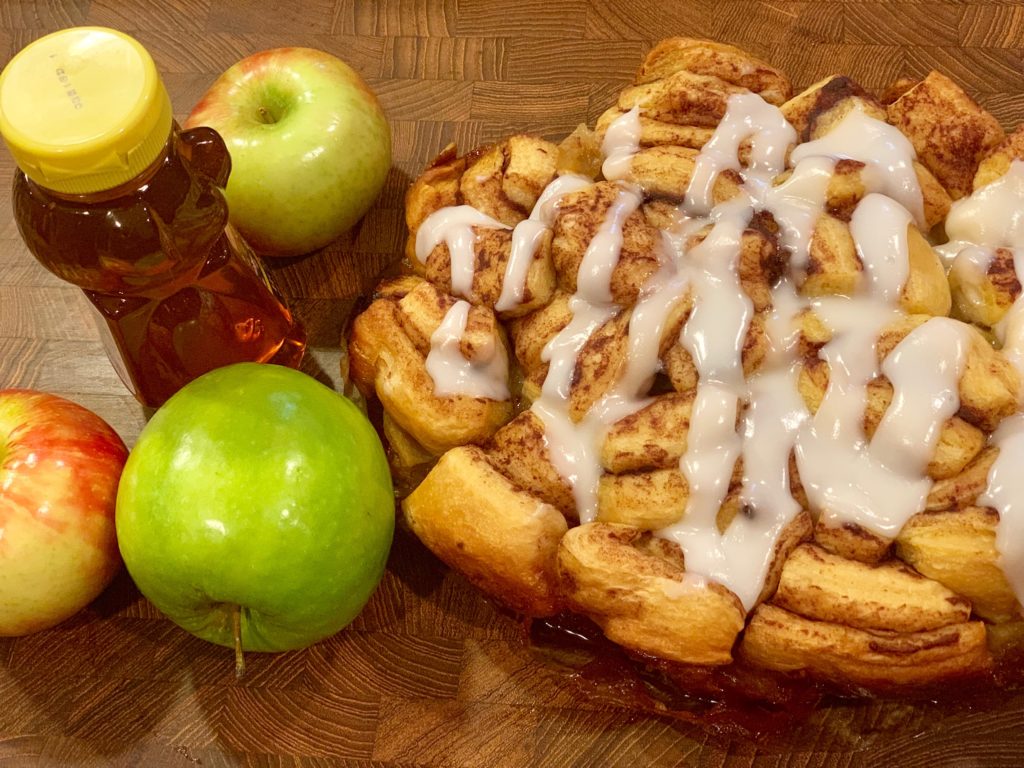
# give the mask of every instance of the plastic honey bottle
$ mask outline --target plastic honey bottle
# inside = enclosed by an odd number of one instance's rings
[[[269,280],[258,259],[228,223],[228,207],[222,192],[230,171],[230,158],[220,135],[207,127],[182,132],[173,119],[169,97],[151,57],[137,41],[113,29],[85,27],[62,30],[37,40],[18,53],[0,75],[0,131],[17,164],[13,192],[14,217],[29,250],[49,271],[81,288],[99,314],[109,357],[126,385],[144,405],[157,407],[187,382],[215,368],[244,360],[298,366],[305,348],[305,334]]]

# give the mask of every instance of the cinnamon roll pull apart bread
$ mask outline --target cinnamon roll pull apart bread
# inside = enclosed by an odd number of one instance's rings
[[[1006,638],[1020,637],[1024,573],[1024,419],[1019,406],[1024,355],[1024,132],[1010,133],[941,73],[888,88],[884,103],[847,77],[829,77],[794,96],[785,74],[731,46],[677,37],[656,45],[610,110],[560,144],[524,135],[462,155],[449,146],[413,184],[407,195],[408,274],[381,286],[372,305],[354,321],[350,341],[352,380],[384,406],[384,430],[396,468],[422,464],[430,472],[401,502],[407,524],[432,551],[494,599],[527,616],[582,613],[628,651],[684,665],[744,665],[874,691],[903,690],[952,678],[989,675],[1005,657]]]

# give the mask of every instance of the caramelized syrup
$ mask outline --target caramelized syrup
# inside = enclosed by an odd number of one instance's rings
[[[1003,711],[1010,700],[1018,701],[1024,684],[1024,655],[1017,646],[993,648],[994,666],[990,673],[956,680],[947,679],[916,688],[866,689],[838,686],[798,674],[783,674],[761,669],[739,659],[721,668],[687,665],[630,652],[606,639],[595,623],[574,613],[541,619],[524,619],[525,640],[545,661],[563,667],[585,696],[595,701],[689,723],[716,734],[771,741],[781,737],[788,738],[820,708],[878,698],[920,706],[935,704],[947,709]]]

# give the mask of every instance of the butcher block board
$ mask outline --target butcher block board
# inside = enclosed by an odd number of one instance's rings
[[[122,574],[94,606],[58,628],[26,638],[0,640],[0,765],[173,766],[691,766],[1024,766],[1024,693],[958,703],[898,702],[836,702],[799,727],[765,740],[724,735],[588,697],[568,673],[525,645],[522,625],[496,609],[401,530],[383,584],[351,627],[304,652],[248,656],[246,676],[236,681],[232,653],[192,638],[158,613]],[[3,0],[0,4],[1,61],[43,33],[75,24],[114,26],[137,36],[156,58],[180,120],[220,72],[250,53],[283,45],[321,48],[344,58],[377,91],[391,121],[395,160],[384,193],[355,232],[316,255],[272,265],[274,277],[308,328],[312,346],[305,370],[337,383],[341,336],[350,308],[401,250],[405,235],[401,201],[410,181],[450,141],[464,150],[526,130],[559,140],[582,121],[591,124],[629,80],[652,42],[669,35],[707,37],[739,45],[786,71],[798,89],[832,73],[845,73],[876,91],[901,76],[920,77],[937,67],[958,81],[1009,128],[1024,120],[1024,6],[1006,2],[669,2],[665,0],[380,0]],[[0,159],[0,233],[0,387],[31,387],[64,395],[100,413],[132,444],[147,415],[126,392],[107,360],[84,298],[36,264],[19,238],[10,207],[11,160],[4,150]]]

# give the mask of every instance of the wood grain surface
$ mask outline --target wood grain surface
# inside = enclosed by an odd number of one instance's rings
[[[193,638],[159,615],[123,574],[91,608],[54,630],[25,638],[0,640],[0,765],[253,766],[985,766],[1024,766],[1024,694],[1005,694],[971,706],[864,702],[832,705],[798,729],[766,741],[709,735],[700,729],[587,700],[569,677],[524,646],[521,626],[495,610],[409,536],[399,533],[383,585],[352,627],[304,652],[249,657],[247,675],[236,682],[231,653]],[[0,61],[43,33],[74,24],[112,25],[134,34],[150,49],[163,73],[180,119],[217,75],[246,54],[282,45],[313,46],[340,55],[378,92],[392,123],[395,162],[385,192],[356,231],[317,255],[272,266],[272,272],[310,331],[313,349],[306,369],[325,378],[337,378],[339,340],[349,305],[399,252],[404,236],[401,202],[410,179],[450,140],[464,149],[523,130],[556,139],[598,116],[627,81],[654,40],[673,34],[710,37],[741,45],[786,70],[799,88],[835,71],[849,74],[871,90],[938,67],[957,80],[1009,128],[1024,120],[1024,5],[1007,2],[788,2],[628,0],[303,0],[0,0]],[[146,420],[142,409],[124,391],[102,349],[83,298],[35,263],[18,237],[10,206],[11,159],[5,151],[0,158],[0,386],[32,387],[62,394],[102,414],[131,444]]]

